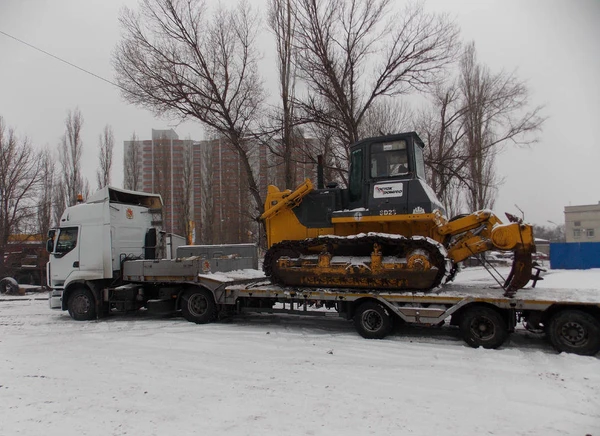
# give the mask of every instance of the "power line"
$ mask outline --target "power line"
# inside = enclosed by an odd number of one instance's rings
[[[70,62],[55,55],[33,45],[24,41],[1,30],[0,29],[0,33],[10,38],[34,49],[44,54],[62,62],[81,71],[101,80],[119,88],[127,92],[127,90],[118,84],[113,82]]]

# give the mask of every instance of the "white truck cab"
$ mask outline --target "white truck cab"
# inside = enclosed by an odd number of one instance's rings
[[[105,285],[119,275],[122,260],[140,258],[151,259],[156,258],[158,227],[161,223],[162,200],[160,195],[125,190],[106,186],[89,197],[87,202],[67,208],[62,216],[58,227],[50,230],[47,245],[50,257],[47,267],[48,286],[52,289],[49,303],[51,308],[65,310],[70,291],[76,288],[92,288]]]

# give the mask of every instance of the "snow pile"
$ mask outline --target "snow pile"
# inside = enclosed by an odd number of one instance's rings
[[[225,272],[218,272],[203,274],[199,274],[197,277],[213,281],[222,282],[226,282],[238,280],[252,279],[256,279],[265,278],[264,272],[261,270],[247,269],[242,270],[237,270]]]

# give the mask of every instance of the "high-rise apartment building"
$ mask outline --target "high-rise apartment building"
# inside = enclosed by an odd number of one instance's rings
[[[190,242],[200,244],[253,242],[260,243],[260,227],[256,219],[258,212],[255,199],[250,193],[246,168],[238,153],[225,139],[196,140],[181,140],[173,130],[152,130],[152,140],[124,141],[124,172],[125,188],[161,194],[164,203],[163,218],[163,230],[182,235],[190,235]],[[254,144],[248,141],[246,151],[259,194],[264,201],[268,184],[274,183],[282,188],[281,174],[282,170],[281,159],[271,153],[268,147]],[[296,182],[300,182],[310,176],[308,168],[312,165],[298,165],[295,169]]]
[[[125,188],[147,192],[161,194],[164,203],[163,214],[163,231],[184,235],[189,221],[195,220],[193,206],[187,199],[185,186],[191,186],[193,191],[193,173],[191,184],[189,174],[184,166],[194,154],[193,140],[180,140],[176,132],[172,130],[152,130],[151,140],[124,141],[124,150]]]

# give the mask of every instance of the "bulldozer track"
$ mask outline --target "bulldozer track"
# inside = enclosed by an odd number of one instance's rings
[[[370,234],[346,237],[334,236],[323,236],[301,240],[285,240],[273,245],[266,253],[263,268],[266,276],[270,277],[271,281],[276,284],[287,285],[286,281],[279,273],[277,266],[278,259],[285,256],[295,260],[306,256],[315,255],[325,249],[334,256],[370,256],[375,243],[379,245],[384,259],[392,257],[399,258],[405,258],[407,254],[415,250],[421,250],[426,252],[433,267],[438,268],[438,273],[426,289],[418,289],[422,292],[433,289],[440,285],[442,281],[452,270],[451,261],[446,257],[444,247],[432,240],[424,237],[408,238],[396,235]],[[410,288],[390,286],[381,286],[381,289],[403,291],[410,290]],[[316,284],[312,286],[327,286]]]

